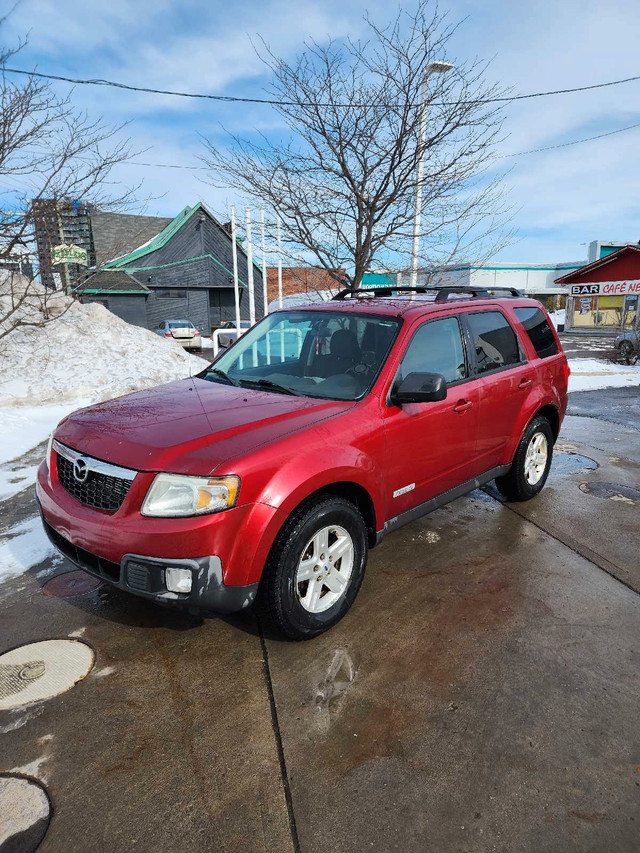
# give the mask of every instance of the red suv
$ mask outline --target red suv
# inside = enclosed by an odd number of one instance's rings
[[[278,311],[265,317],[197,376],[78,410],[58,425],[37,478],[37,493],[45,527],[54,544],[79,567],[125,590],[156,601],[221,612],[242,610],[258,599],[275,626],[290,638],[310,638],[332,626],[350,609],[363,579],[368,550],[385,534],[494,479],[501,492],[512,501],[533,498],[544,486],[567,400],[568,364],[555,331],[540,303],[511,291],[503,297],[476,290],[418,288],[409,293],[387,290],[344,292],[330,302]]]

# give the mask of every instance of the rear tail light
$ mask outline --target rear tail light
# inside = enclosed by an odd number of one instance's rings
[[[569,365],[566,361],[564,367],[565,381],[568,382],[571,372]]]
[[[194,333],[194,337],[198,337],[200,336],[200,332],[196,330]]]
[[[170,332],[165,332],[164,336],[167,337],[172,337],[172,333]]]

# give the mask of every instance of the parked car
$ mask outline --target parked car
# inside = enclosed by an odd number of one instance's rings
[[[226,321],[219,327],[218,338],[218,344],[220,349],[225,349],[235,342],[238,336],[235,322],[230,321]],[[240,329],[242,333],[249,329],[251,325],[249,320],[240,322]]]
[[[640,332],[633,330],[627,330],[618,336],[615,341],[615,346],[620,356],[625,359],[632,358],[640,353]]]
[[[442,288],[408,297],[362,291],[321,304],[270,313],[195,378],[181,380],[85,408],[64,419],[55,430],[37,476],[37,494],[46,531],[55,545],[79,567],[127,591],[155,601],[220,612],[243,610],[257,599],[265,615],[286,637],[313,638],[338,622],[353,604],[364,577],[368,551],[391,531],[492,480],[508,500],[529,500],[543,489],[567,403],[568,364],[556,332],[541,304],[532,299]]]
[[[200,333],[193,323],[187,320],[166,320],[155,330],[158,335],[167,338],[173,338],[186,349],[200,351],[202,348],[202,341]]]

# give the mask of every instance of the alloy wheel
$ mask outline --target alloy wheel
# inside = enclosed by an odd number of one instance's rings
[[[310,613],[321,613],[334,605],[347,589],[353,568],[355,555],[353,540],[345,528],[338,525],[329,525],[318,530],[304,548],[297,569],[295,581],[297,597],[302,607]]]

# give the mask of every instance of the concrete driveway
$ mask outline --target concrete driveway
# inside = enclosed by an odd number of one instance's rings
[[[543,494],[529,504],[503,505],[490,489],[477,492],[388,537],[372,554],[362,591],[348,617],[327,635],[300,645],[263,635],[255,616],[201,619],[160,609],[107,587],[61,599],[44,594],[43,584],[74,567],[48,560],[0,586],[0,651],[47,638],[75,637],[91,645],[97,655],[92,673],[66,692],[47,701],[0,714],[0,770],[40,780],[46,787],[53,811],[40,850],[67,853],[94,851],[319,851],[559,851],[637,851],[640,825],[640,743],[638,722],[640,619],[640,563],[637,557],[640,433],[636,428],[571,415],[562,432],[553,473]],[[3,507],[5,536],[35,513],[31,490]],[[28,832],[18,850],[30,850]]]

